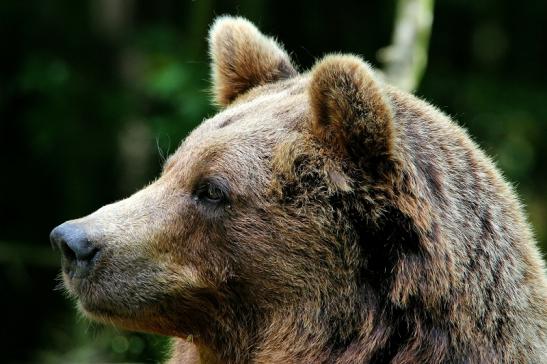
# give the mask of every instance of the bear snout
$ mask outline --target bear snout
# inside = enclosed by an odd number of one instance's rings
[[[79,225],[71,223],[63,223],[52,230],[50,234],[50,240],[52,245],[61,252],[63,272],[71,278],[83,278],[91,271],[98,257],[99,248],[90,241],[84,229]]]

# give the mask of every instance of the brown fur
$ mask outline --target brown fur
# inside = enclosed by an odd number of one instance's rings
[[[292,77],[297,74],[287,54],[275,40],[261,34],[252,23],[242,18],[220,17],[211,28],[209,36],[210,42],[210,53],[213,60],[212,75],[214,88],[215,100],[219,105],[225,106],[233,102],[237,96],[254,87]]]
[[[459,126],[429,104],[379,81],[370,67],[357,57],[334,55],[321,59],[309,73],[297,76],[285,52],[244,19],[223,17],[211,29],[211,47],[216,100],[227,108],[198,127],[167,162],[160,178],[137,194],[73,222],[83,227],[102,253],[90,277],[80,280],[65,277],[67,289],[78,298],[82,309],[89,317],[122,327],[177,337],[171,363],[462,363],[547,363],[547,286],[544,266],[516,195],[491,162]],[[226,198],[212,203],[202,196],[203,186],[216,186]]]

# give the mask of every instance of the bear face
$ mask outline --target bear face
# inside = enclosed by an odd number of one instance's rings
[[[304,96],[302,92],[287,99],[287,90],[233,106],[201,124],[166,162],[161,176],[150,185],[127,199],[104,207],[82,219],[72,221],[67,224],[83,227],[88,239],[98,251],[93,268],[85,278],[71,277],[74,273],[65,270],[66,287],[77,296],[82,309],[93,318],[113,320],[125,326],[124,319],[129,319],[129,326],[138,325],[138,329],[149,331],[148,322],[141,327],[136,317],[150,310],[152,318],[159,309],[174,313],[169,322],[178,322],[186,316],[193,317],[185,334],[192,334],[194,325],[202,326],[194,309],[202,310],[214,298],[219,300],[228,293],[222,291],[227,282],[237,281],[256,298],[263,292],[269,301],[286,287],[285,274],[262,276],[265,271],[281,273],[280,268],[295,272],[303,271],[299,251],[291,252],[295,259],[292,264],[289,256],[278,254],[280,247],[277,238],[287,234],[283,231],[290,225],[296,227],[304,222],[289,221],[286,212],[271,210],[274,203],[272,184],[271,162],[276,149],[296,123],[305,116],[305,108],[295,107]],[[175,335],[183,334],[177,324],[174,328],[163,327],[159,331]],[[279,120],[276,115],[281,110],[287,118],[292,112],[290,119]],[[189,307],[169,307],[181,304]],[[263,276],[265,282],[256,281]],[[303,249],[296,245],[292,250]],[[203,321],[212,319],[204,316]]]
[[[546,350],[547,325],[545,272],[515,194],[463,130],[431,106],[384,83],[369,66],[356,56],[325,56],[309,73],[299,74],[284,50],[245,19],[224,17],[214,23],[210,35],[215,101],[224,109],[194,130],[166,162],[161,177],[129,198],[104,207],[83,218],[67,222],[54,229],[50,237],[63,253],[63,275],[66,287],[88,317],[129,329],[158,333],[183,339],[193,337],[193,345],[179,341],[174,359],[213,362],[369,362],[514,361],[539,360]]]

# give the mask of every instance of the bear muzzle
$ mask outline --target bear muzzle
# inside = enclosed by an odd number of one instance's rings
[[[83,278],[89,274],[98,258],[100,250],[97,246],[92,243],[88,237],[85,230],[77,224],[68,222],[60,225],[53,229],[50,235],[51,244],[61,252],[63,272],[71,278]]]

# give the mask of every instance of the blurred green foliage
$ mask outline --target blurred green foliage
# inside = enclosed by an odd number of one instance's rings
[[[47,244],[50,228],[65,220],[81,216],[134,191],[158,175],[163,160],[192,128],[214,111],[208,100],[209,75],[206,38],[208,26],[216,15],[227,13],[244,15],[281,40],[303,70],[309,68],[320,55],[335,51],[358,53],[377,66],[376,51],[390,43],[396,1],[339,2],[323,1],[166,1],[108,0],[68,1],[8,0],[0,2],[0,33],[2,48],[0,75],[1,198],[0,241],[0,304],[4,317],[0,330],[0,345],[4,362],[84,363],[133,361],[158,362],[169,349],[164,338],[96,326],[79,317],[71,302],[57,289],[58,260]],[[478,143],[484,147],[514,184],[526,204],[540,244],[545,252],[547,239],[547,143],[547,99],[546,78],[547,50],[544,17],[547,12],[547,2],[530,2],[449,0],[437,1],[426,73],[417,94],[437,105],[467,127]]]

